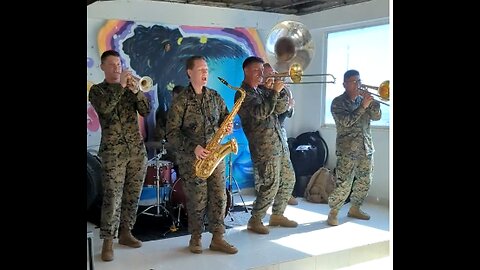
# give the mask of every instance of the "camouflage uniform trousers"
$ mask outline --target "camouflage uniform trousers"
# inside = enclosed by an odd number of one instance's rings
[[[253,218],[262,219],[264,217],[273,200],[272,214],[279,215],[283,215],[293,190],[295,182],[295,178],[293,166],[289,156],[289,152],[287,148],[280,156],[270,158],[268,161],[262,161],[254,164],[254,171],[256,196],[251,213]]]
[[[103,200],[101,218],[100,239],[111,238],[115,238],[118,234],[119,227],[127,227],[131,230],[135,223],[139,200],[146,174],[147,158],[145,148],[142,149],[132,150],[128,156],[123,157],[121,151],[114,151],[107,153],[102,153],[101,156],[103,171],[103,189],[104,193]]]
[[[225,176],[225,164],[222,160],[213,172],[212,175],[205,180],[200,179],[196,177],[194,172],[193,163],[179,164],[179,169],[182,173],[185,194],[187,199],[188,231],[192,234],[200,234],[204,231],[205,217],[207,213],[208,226],[207,230],[213,234],[216,233],[224,234],[225,230],[224,221],[227,202]]]
[[[292,194],[291,194],[293,197],[293,190],[295,185],[296,179],[295,173],[293,168],[293,164],[291,162],[290,155],[290,151],[289,149],[287,153],[285,153],[288,159],[289,159],[292,166],[291,173],[293,174],[294,184],[293,182]],[[286,130],[283,126],[281,129],[282,135],[286,143],[287,142],[288,142],[288,139]],[[281,166],[288,166],[286,162]],[[289,174],[288,177],[291,177]],[[288,143],[287,144],[288,147]]]
[[[372,180],[374,163],[373,156],[367,157],[368,156],[360,157],[338,156],[337,155],[336,177],[336,187],[330,195],[328,199],[328,203],[331,209],[340,210],[352,189],[352,193],[350,197],[351,205],[356,206],[361,206],[368,193]],[[356,178],[355,182],[353,182],[355,176]],[[352,183],[353,185],[353,191],[352,188]]]

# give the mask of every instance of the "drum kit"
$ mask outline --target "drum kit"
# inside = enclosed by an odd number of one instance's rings
[[[178,227],[182,227],[182,221],[186,226],[187,216],[187,198],[183,188],[183,180],[180,178],[177,179],[177,173],[174,168],[174,162],[167,160],[163,160],[162,157],[167,154],[165,147],[166,140],[159,142],[145,142],[146,148],[155,150],[153,158],[149,159],[147,163],[147,171],[143,187],[142,195],[148,191],[155,190],[155,198],[154,202],[148,203],[148,207],[139,213],[138,216],[143,214],[155,217],[171,218],[172,224],[169,230],[165,233],[178,231]],[[226,188],[227,202],[225,212],[225,218],[233,209],[233,200],[231,176],[230,175],[229,187]],[[237,188],[239,188],[237,183]]]
[[[177,180],[177,178],[173,162],[166,160],[162,160],[162,156],[166,155],[165,140],[158,142],[146,142],[145,145],[148,148],[155,149],[155,156],[147,161],[147,171],[144,183],[144,188],[143,192],[149,188],[155,188],[155,202],[139,213],[138,215],[148,215],[156,217],[169,217],[173,220],[169,230],[165,233],[177,231],[179,226],[181,226],[181,218],[183,205],[173,205],[174,202],[171,199],[174,193],[178,193],[178,184],[180,179]],[[172,213],[177,210],[179,211],[176,216]],[[159,153],[156,153],[158,149],[160,149]]]

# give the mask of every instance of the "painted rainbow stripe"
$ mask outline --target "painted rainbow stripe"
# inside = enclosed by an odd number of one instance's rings
[[[118,51],[120,46],[120,42],[122,42],[129,33],[131,33],[134,22],[130,21],[116,20],[107,20],[104,26],[99,30],[97,38],[97,43],[100,54],[107,50],[113,49]]]

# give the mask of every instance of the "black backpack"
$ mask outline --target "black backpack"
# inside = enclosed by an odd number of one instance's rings
[[[295,172],[296,176],[301,176],[312,175],[320,168],[324,166],[328,158],[328,148],[326,143],[320,135],[318,131],[314,132],[306,132],[301,134],[295,138],[289,138],[288,140],[290,152],[290,156]],[[301,145],[306,146],[299,149],[296,148]]]

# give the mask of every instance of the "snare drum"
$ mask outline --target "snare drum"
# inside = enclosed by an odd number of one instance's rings
[[[172,184],[171,180],[171,176],[173,168],[173,163],[169,161],[163,160],[150,160],[147,165],[147,170],[146,177],[144,182],[144,186],[149,187],[156,186],[157,176],[157,168],[158,170],[158,175],[160,179],[159,183],[160,186]]]

